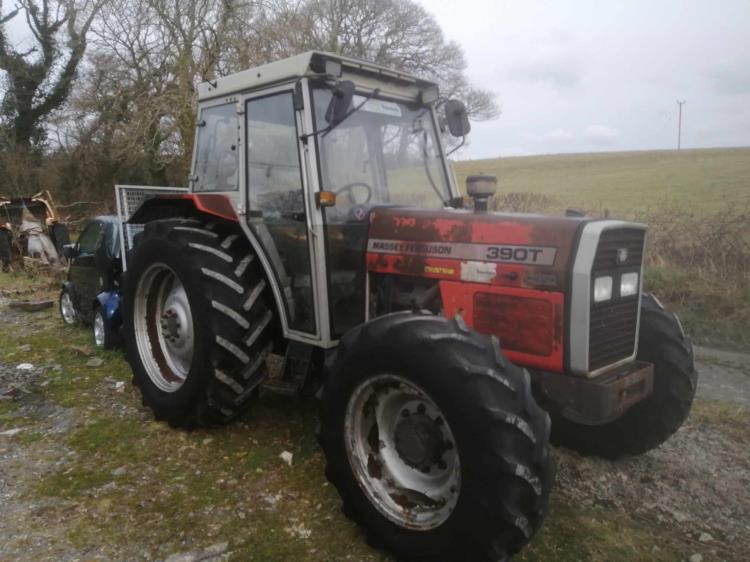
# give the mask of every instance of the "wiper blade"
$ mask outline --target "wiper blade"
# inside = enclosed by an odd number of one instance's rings
[[[305,144],[310,137],[321,135],[324,137],[348,118],[352,115],[357,112],[370,100],[380,93],[380,89],[376,87],[370,94],[366,96],[364,100],[350,111],[345,114],[337,123],[328,126],[322,129],[314,131],[312,133],[300,135],[300,140],[302,140]]]

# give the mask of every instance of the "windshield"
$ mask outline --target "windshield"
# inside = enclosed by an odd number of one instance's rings
[[[392,204],[425,208],[441,208],[451,197],[436,138],[436,132],[429,109],[412,103],[396,102],[375,98],[367,100],[364,96],[355,95],[352,104],[354,108],[361,107],[333,129],[318,136],[322,181],[321,189],[337,193],[336,206],[325,213],[329,222],[345,219],[352,207],[362,205]],[[329,88],[313,89],[316,123],[316,129],[325,129],[328,125],[324,117],[332,95]]]

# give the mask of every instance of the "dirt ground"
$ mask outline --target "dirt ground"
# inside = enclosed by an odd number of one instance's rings
[[[149,560],[184,562],[203,560],[355,560],[385,561],[389,557],[367,546],[360,531],[341,514],[339,500],[322,475],[324,462],[314,440],[315,406],[303,400],[264,396],[238,424],[215,431],[182,432],[153,421],[130,382],[130,374],[120,352],[91,351],[88,329],[64,327],[55,308],[37,312],[23,312],[7,308],[10,298],[56,297],[50,285],[22,289],[21,293],[0,292],[0,561]],[[643,456],[619,462],[585,458],[564,449],[554,449],[559,474],[547,523],[519,560],[746,560],[750,541],[750,356],[697,348],[700,387],[693,411],[685,426],[663,446]],[[284,450],[294,454],[291,467],[278,457]]]

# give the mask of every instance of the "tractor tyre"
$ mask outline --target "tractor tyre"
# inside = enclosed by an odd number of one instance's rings
[[[652,394],[634,406],[618,419],[600,426],[586,426],[561,417],[553,416],[552,442],[573,449],[586,456],[598,456],[613,460],[627,456],[639,455],[659,446],[674,434],[688,417],[697,387],[697,373],[694,368],[692,343],[685,334],[676,316],[665,309],[652,294],[644,294],[642,298],[639,341],[637,359],[654,364],[654,381]]]
[[[363,527],[371,544],[391,550],[399,560],[480,562],[502,560],[520,550],[544,522],[555,471],[549,450],[550,419],[532,397],[528,373],[505,360],[495,339],[469,330],[459,316],[452,320],[424,313],[396,312],[354,328],[342,338],[335,352],[328,358],[321,400],[319,439],[326,457],[326,477],[337,489],[343,501],[343,512]]]
[[[210,426],[230,422],[245,410],[255,389],[267,374],[266,359],[272,348],[273,310],[268,303],[268,286],[251,249],[240,229],[228,223],[209,223],[188,219],[168,219],[147,223],[138,243],[129,257],[124,293],[124,330],[129,362],[134,374],[134,384],[141,389],[144,404],[152,409],[156,418],[173,426],[189,428]]]

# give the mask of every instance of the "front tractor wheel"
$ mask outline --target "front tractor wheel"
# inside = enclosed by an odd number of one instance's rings
[[[697,387],[697,374],[694,368],[692,345],[674,314],[670,313],[651,294],[644,294],[642,298],[639,342],[637,359],[654,364],[654,381],[652,394],[634,406],[618,419],[603,425],[593,426],[582,425],[560,416],[553,417],[553,442],[576,450],[582,454],[599,456],[614,460],[622,457],[642,454],[660,445],[675,433],[688,417]]]
[[[178,219],[156,221],[147,224],[130,258],[125,287],[124,316],[128,356],[134,375],[134,382],[141,390],[144,403],[154,411],[155,417],[176,426],[189,427],[214,425],[230,421],[245,409],[253,391],[266,375],[265,360],[271,349],[272,310],[266,303],[266,283],[242,234],[231,225],[221,223],[208,226],[198,221]]]
[[[391,550],[401,560],[451,560],[496,561],[517,552],[530,539],[545,517],[553,475],[548,443],[550,425],[548,415],[538,407],[531,394],[528,374],[503,358],[495,340],[468,330],[459,317],[454,320],[422,314],[393,313],[356,328],[345,336],[329,360],[322,396],[320,438],[327,460],[326,476],[335,485],[344,502],[344,512],[363,526],[371,542]]]

